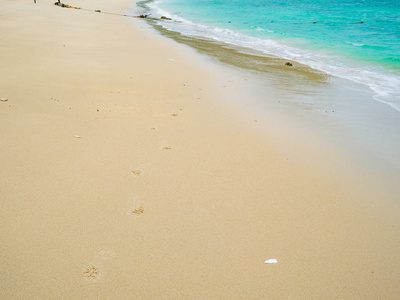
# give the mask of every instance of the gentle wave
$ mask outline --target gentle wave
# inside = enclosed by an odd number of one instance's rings
[[[227,29],[216,27],[212,28],[204,25],[194,23],[188,20],[164,10],[158,6],[164,1],[155,1],[146,3],[153,15],[165,16],[171,18],[177,22],[158,22],[161,26],[168,30],[178,32],[184,35],[201,38],[205,38],[232,45],[242,47],[258,50],[264,53],[310,66],[312,68],[326,73],[330,75],[346,79],[369,86],[371,90],[375,92],[374,99],[378,101],[386,104],[400,112],[400,75],[395,73],[391,73],[378,67],[376,68],[357,62],[352,61],[347,59],[314,51],[306,50],[288,46],[274,40],[258,38],[249,36]],[[263,30],[259,27],[253,27],[257,31]],[[361,47],[366,47],[366,45],[354,45]]]

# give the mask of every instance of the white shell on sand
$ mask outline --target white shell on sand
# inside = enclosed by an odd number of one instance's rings
[[[3,101],[4,102],[9,100],[6,98],[0,98],[0,101]]]
[[[75,138],[80,138],[82,137],[78,135],[74,135]]]
[[[270,264],[278,263],[277,262],[277,260],[275,259],[269,259],[265,261],[265,263]]]

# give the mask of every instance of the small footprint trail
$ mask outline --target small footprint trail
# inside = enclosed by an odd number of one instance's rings
[[[103,248],[95,253],[95,258],[94,263],[87,264],[82,271],[83,278],[90,283],[95,283],[102,279],[105,275],[103,263],[109,261],[114,257],[115,253],[114,251],[107,249]],[[129,200],[132,206],[128,209],[128,215],[134,219],[141,217],[144,213],[144,208],[140,201],[138,197],[134,197]],[[143,176],[144,169],[148,166],[145,165],[141,165],[130,171],[135,177],[139,177]],[[170,150],[173,148],[167,144],[164,140],[162,150]],[[173,117],[177,117],[178,115],[175,111],[170,115]],[[150,129],[155,130],[157,126],[154,126]]]

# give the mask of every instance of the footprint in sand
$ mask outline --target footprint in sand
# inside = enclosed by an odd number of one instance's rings
[[[141,170],[137,169],[130,171],[136,176],[141,176],[143,172]]]
[[[159,129],[159,124],[151,124],[150,128],[151,130],[155,130]]]
[[[163,141],[161,144],[162,148],[162,150],[170,150],[171,148],[171,147],[167,141]]]
[[[89,264],[83,269],[82,274],[84,278],[85,279],[89,282],[94,283],[92,282],[97,282],[103,275],[103,274],[100,268],[97,266],[93,264]]]
[[[101,248],[100,250],[96,250],[93,254],[93,258],[92,262],[87,264],[82,270],[82,274],[84,279],[88,282],[90,283],[94,283],[98,281],[103,278],[105,274],[102,262],[104,262],[109,261],[113,259],[115,255],[114,251],[107,248]]]
[[[143,175],[145,171],[149,166],[149,164],[143,164],[136,166],[135,169],[131,170],[132,174],[134,174],[136,176],[143,176]]]
[[[135,218],[137,218],[141,216],[144,212],[144,208],[141,206],[137,206],[139,207],[135,207],[130,210],[129,214]]]
[[[133,205],[130,208],[128,212],[129,215],[135,219],[140,217],[144,212],[144,209],[142,205],[141,205],[138,197],[135,197],[130,199],[130,201],[131,205],[133,201]]]

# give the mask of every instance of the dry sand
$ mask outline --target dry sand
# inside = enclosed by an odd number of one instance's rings
[[[398,203],[361,176],[347,175],[324,158],[324,153],[296,146],[295,141],[280,140],[277,129],[259,129],[260,124],[239,116],[240,112],[227,105],[227,90],[234,85],[228,72],[215,72],[210,61],[186,47],[139,28],[148,26],[141,20],[57,7],[49,1],[0,0],[0,97],[9,99],[0,103],[1,152],[0,159],[0,240],[0,299],[353,299],[399,299],[399,224]],[[131,4],[128,0],[70,1],[72,5],[115,12],[127,12]],[[278,259],[278,264],[263,264],[269,258]]]

